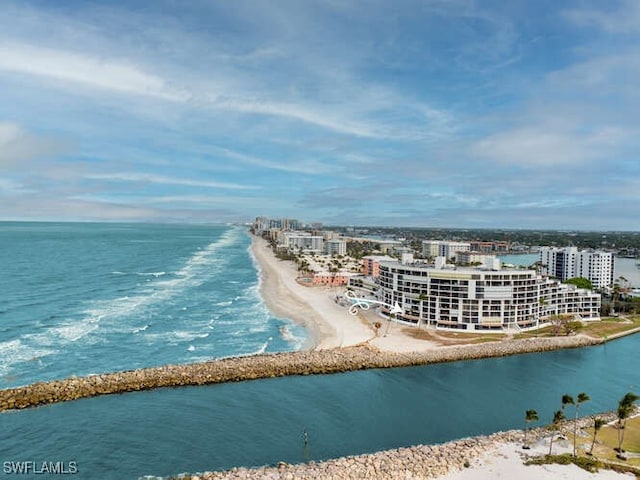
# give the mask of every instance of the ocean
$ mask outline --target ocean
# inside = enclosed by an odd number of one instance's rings
[[[301,349],[307,337],[305,329],[269,312],[259,294],[259,267],[250,254],[250,236],[243,226],[226,226],[70,223],[32,223],[0,222],[0,389],[39,381],[168,364],[191,363],[230,356]]]
[[[372,370],[325,376],[290,377],[198,387],[171,388],[93,398],[0,414],[0,463],[3,467],[45,462],[78,468],[73,478],[109,480],[160,478],[187,472],[323,459],[418,444],[438,443],[469,436],[522,427],[525,409],[536,408],[543,422],[549,422],[564,393],[587,392],[593,399],[581,408],[581,415],[614,409],[618,399],[627,392],[639,390],[640,336],[636,335],[596,347],[400,369]],[[300,349],[306,340],[305,330],[270,314],[259,296],[259,271],[249,252],[250,238],[244,227],[220,226],[36,223],[0,223],[0,388],[42,380],[253,353]],[[310,438],[306,448],[301,437],[306,429]],[[61,475],[36,475],[43,480]]]

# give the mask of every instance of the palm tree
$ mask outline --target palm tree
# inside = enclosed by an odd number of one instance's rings
[[[599,431],[606,423],[604,420],[598,417],[594,417],[594,431],[592,443],[590,450],[587,455],[593,455],[593,451],[596,440],[596,437]]]
[[[562,397],[561,401],[562,405],[563,414],[567,405],[576,405],[572,396],[568,394],[564,394]]]
[[[617,411],[618,421],[618,447],[617,449],[619,458],[624,459],[622,445],[624,438],[624,428],[625,428],[627,419],[633,411],[635,402],[640,399],[640,397],[632,392],[628,392],[619,402]]]
[[[610,315],[613,316],[617,313],[615,309],[617,300],[619,299],[621,291],[621,286],[618,278],[614,282],[613,286],[612,295],[612,301]]]
[[[422,293],[418,296],[419,304],[419,310],[418,329],[420,326],[420,322],[422,321],[424,314],[424,301],[427,300],[427,296]],[[428,327],[428,322],[427,325]]]
[[[559,410],[554,413],[554,415],[553,420],[551,426],[552,431],[556,431],[559,429],[559,423],[566,418],[563,410]],[[553,432],[552,433],[550,443],[549,456],[551,455],[554,438]]]
[[[528,449],[531,447],[527,444],[527,440],[528,424],[531,422],[535,422],[539,421],[539,417],[537,411],[532,409],[525,412],[525,421],[524,436],[524,440],[523,449]]]
[[[590,398],[585,392],[580,392],[577,397],[575,405],[574,430],[573,428],[573,456],[576,457],[576,453],[577,449],[576,447],[577,435],[577,423],[579,412],[580,405],[585,402],[590,400]]]

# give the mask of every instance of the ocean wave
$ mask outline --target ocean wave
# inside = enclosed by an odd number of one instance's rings
[[[132,331],[133,334],[139,333],[140,332],[148,330],[146,329],[151,325],[147,324],[142,327],[137,328]]]
[[[177,330],[175,331],[144,334],[144,338],[153,342],[167,342],[171,343],[180,342],[191,342],[195,340],[207,338],[210,334],[210,332],[204,333],[200,331]]]
[[[222,301],[214,304],[216,306],[228,306],[232,305],[233,301]]]
[[[60,325],[56,327],[52,327],[47,330],[46,335],[50,337],[57,337],[57,340],[66,340],[69,342],[75,342],[85,337],[99,328],[99,325],[97,321],[90,321],[88,322],[71,322]]]
[[[16,364],[26,362],[38,362],[43,357],[56,353],[55,349],[37,348],[19,339],[14,339],[9,341],[0,342],[0,375],[5,375],[11,371],[11,367]]]
[[[296,338],[286,325],[284,325],[279,327],[279,332],[282,339],[287,342],[292,343],[296,341]]]
[[[142,276],[153,276],[157,278],[158,277],[166,275],[166,272],[162,271],[160,272],[135,272],[135,275]]]
[[[253,351],[252,355],[256,355],[265,353],[270,343],[273,339],[273,337],[269,337],[267,341],[262,344],[260,348],[254,352]]]

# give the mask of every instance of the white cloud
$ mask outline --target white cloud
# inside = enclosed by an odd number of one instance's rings
[[[17,164],[24,161],[28,161],[40,157],[44,157],[57,154],[61,152],[65,149],[64,143],[54,139],[38,136],[31,134],[15,123],[7,122],[0,122],[0,167],[6,167],[13,164]]]
[[[604,2],[600,4],[607,10],[585,9],[583,8],[564,11],[564,16],[572,22],[578,25],[585,26],[592,26],[610,33],[618,34],[635,33],[640,32],[640,3],[636,0],[623,0],[617,4],[621,7],[617,9],[611,9],[612,5],[615,6],[615,2]]]
[[[175,101],[184,101],[190,98],[188,94],[169,88],[166,82],[162,78],[144,71],[139,67],[129,63],[110,58],[103,58],[48,48],[12,42],[0,42],[0,70],[79,83],[90,87],[159,98]]]
[[[114,173],[112,174],[94,174],[86,175],[85,178],[93,180],[103,180],[123,182],[130,182],[154,184],[169,185],[176,185],[213,188],[242,190],[255,189],[260,187],[242,184],[221,182],[208,180],[197,180],[164,176],[145,173]]]
[[[559,129],[555,124],[543,125],[529,126],[516,129],[507,130],[491,135],[472,144],[468,152],[473,156],[491,160],[501,164],[518,165],[524,167],[538,167],[572,165],[584,165],[592,160],[605,159],[610,156],[619,143],[623,142],[631,134],[621,129],[603,126],[597,127],[590,131],[571,131]]]

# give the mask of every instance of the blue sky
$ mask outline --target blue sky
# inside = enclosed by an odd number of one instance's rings
[[[556,229],[640,229],[640,1],[592,1],[370,0],[189,1],[163,0],[122,2],[3,0],[0,12],[0,220],[92,220],[222,222],[249,220],[258,215],[283,216],[333,224]]]

